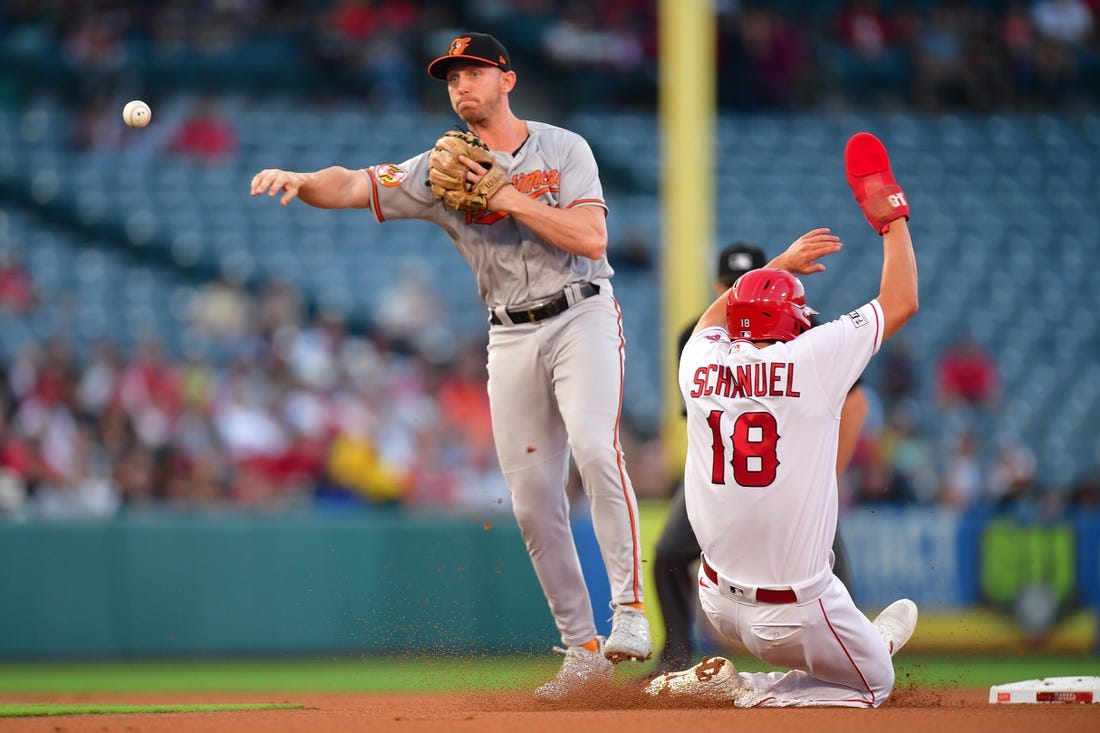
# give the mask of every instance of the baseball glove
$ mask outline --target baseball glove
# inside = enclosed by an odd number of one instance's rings
[[[488,147],[473,133],[462,131],[448,131],[436,143],[429,155],[429,176],[431,190],[436,197],[451,209],[480,213],[485,211],[489,200],[507,181],[507,172],[496,164]],[[463,155],[489,170],[472,185],[465,179],[470,169],[458,159]]]
[[[845,149],[845,165],[847,179],[856,200],[873,229],[881,235],[889,230],[890,222],[902,218],[909,219],[910,209],[906,196],[894,179],[886,149],[878,138],[866,132],[860,132],[850,138]]]

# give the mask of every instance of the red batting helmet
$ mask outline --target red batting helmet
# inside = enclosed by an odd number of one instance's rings
[[[750,271],[738,278],[729,292],[726,308],[727,328],[731,338],[742,338],[758,341],[789,341],[812,326],[810,316],[817,312],[806,306],[803,284],[794,276],[782,269],[762,268]]]

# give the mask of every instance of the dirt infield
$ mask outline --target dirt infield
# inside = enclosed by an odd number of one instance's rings
[[[585,733],[683,731],[697,733],[751,730],[755,733],[789,733],[793,730],[845,733],[879,731],[894,733],[1039,731],[1100,731],[1100,705],[988,705],[988,689],[946,690],[900,689],[878,710],[828,709],[771,709],[689,708],[655,704],[635,690],[613,690],[610,696],[555,705],[539,703],[529,694],[289,694],[113,696],[89,695],[6,697],[5,701],[130,702],[170,703],[185,702],[258,702],[304,704],[303,710],[103,715],[0,719],[1,731],[47,733],[101,733],[108,730],[126,733],[237,733],[241,732],[412,733],[510,733],[542,731]]]

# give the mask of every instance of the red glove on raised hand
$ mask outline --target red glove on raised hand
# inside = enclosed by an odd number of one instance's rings
[[[906,196],[895,181],[891,171],[887,152],[881,141],[873,135],[863,132],[853,135],[848,141],[845,151],[845,164],[847,180],[853,191],[854,197],[872,228],[881,235],[889,229],[890,222],[903,217],[908,220],[910,211]]]

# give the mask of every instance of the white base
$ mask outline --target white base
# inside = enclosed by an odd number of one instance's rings
[[[1100,703],[1100,677],[1079,677],[1056,677],[1028,680],[992,686],[990,690],[989,702],[994,704],[999,703]]]

